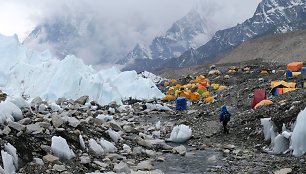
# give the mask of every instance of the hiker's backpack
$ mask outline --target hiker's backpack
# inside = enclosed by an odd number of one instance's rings
[[[230,121],[231,114],[227,111],[224,113],[224,120]]]

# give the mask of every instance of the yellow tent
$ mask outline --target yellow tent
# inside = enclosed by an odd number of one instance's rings
[[[250,68],[248,67],[243,68],[244,71],[250,71]]]
[[[209,103],[214,101],[214,97],[210,96],[206,98],[205,97],[204,102]]]
[[[229,75],[225,75],[224,77],[225,79],[229,79],[231,77]]]
[[[173,95],[174,94],[174,90],[168,90],[167,93],[167,95]]]
[[[220,84],[211,84],[211,86],[214,90],[218,90],[220,86]]]
[[[274,103],[270,100],[263,100],[261,101],[255,105],[254,109],[256,109],[261,106],[265,105],[269,105]]]
[[[182,94],[182,91],[178,90],[176,90],[175,92],[175,96],[179,96],[181,92]]]
[[[199,76],[197,76],[195,80],[195,82],[199,83],[205,79],[205,76],[201,75]]]
[[[164,82],[164,85],[165,87],[169,85],[169,82]]]
[[[271,81],[271,88],[273,88],[277,86],[282,85],[288,88],[295,88],[296,87],[296,83],[292,82],[286,82],[282,80],[280,81]]]
[[[173,84],[177,83],[177,80],[173,79],[169,80],[169,82]]]
[[[170,101],[174,101],[176,99],[175,96],[171,95],[166,95],[162,100]]]
[[[296,90],[296,88],[283,88],[282,91],[283,89],[283,93],[284,93]]]
[[[222,90],[226,89],[226,86],[220,85],[220,88],[219,86],[218,91],[222,91]]]

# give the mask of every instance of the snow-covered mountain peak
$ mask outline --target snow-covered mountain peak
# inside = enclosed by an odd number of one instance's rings
[[[121,60],[117,62],[120,64],[126,64],[133,63],[133,61],[134,61],[136,57],[140,59],[152,59],[151,53],[148,47],[147,47],[143,44],[142,43],[138,43],[130,53],[129,52],[125,59],[121,59]]]
[[[305,1],[303,0],[262,0],[264,1],[260,2],[257,8],[253,18],[258,19],[262,22],[267,23],[272,23],[277,25],[277,23],[290,23],[294,21],[295,19],[300,18],[302,14],[300,10],[305,8]],[[276,31],[278,32],[283,32],[292,31],[292,27],[287,26],[278,27],[281,28]]]
[[[190,39],[190,37],[195,36],[198,34],[202,33],[204,34],[208,34],[210,29],[209,28],[207,25],[207,20],[200,14],[198,10],[191,10],[188,14],[181,19],[174,23],[171,28],[167,31],[165,37],[167,37],[171,39],[183,40]]]
[[[142,59],[162,59],[164,60],[176,57],[179,57],[182,53],[191,48],[196,48],[205,43],[212,37],[214,32],[216,32],[211,29],[210,25],[202,14],[201,12],[202,8],[192,8],[185,16],[173,23],[171,27],[165,32],[165,35],[154,38],[150,45],[148,47],[143,45],[136,45],[132,51],[124,58],[117,63],[124,64],[133,60]]]
[[[174,67],[179,67],[196,65],[214,62],[220,56],[228,52],[229,52],[240,44],[253,38],[278,33],[283,33],[291,31],[303,30],[306,29],[306,0],[262,0],[258,6],[253,16],[242,23],[230,28],[229,28],[215,32],[214,36],[208,42],[194,50],[190,49],[177,58],[165,60],[166,61],[156,61],[135,63],[134,65],[130,65],[133,69],[137,69],[138,71],[142,71],[145,64],[145,70],[151,70],[155,68]]]

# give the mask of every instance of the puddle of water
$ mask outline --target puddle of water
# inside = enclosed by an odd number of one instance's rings
[[[206,151],[201,151],[189,152],[184,156],[168,153],[170,154],[164,154],[165,158],[167,159],[163,162],[156,162],[155,164],[155,168],[158,169],[162,170],[165,174],[213,174],[216,172],[209,172],[209,168],[213,168],[215,166],[220,166],[221,162],[220,158],[221,154],[212,150],[204,150]]]

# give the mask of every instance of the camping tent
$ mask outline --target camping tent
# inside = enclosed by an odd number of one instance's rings
[[[286,82],[282,80],[283,81],[271,81],[271,92],[273,96],[279,96],[277,95],[282,94],[290,91],[295,90],[296,84],[297,83],[291,82]]]
[[[268,70],[264,69],[263,68],[260,72],[260,74],[269,74]]]
[[[287,70],[295,71],[299,71],[304,65],[304,63],[302,62],[290,62],[292,63],[288,63],[287,66]]]
[[[256,109],[261,106],[265,105],[269,105],[274,103],[270,100],[263,100],[261,101],[255,105],[254,109]]]
[[[271,88],[278,87],[276,86],[282,85],[287,87],[288,88],[295,88],[296,84],[297,83],[291,82],[286,82],[282,80],[280,81],[271,81]]]
[[[222,73],[218,70],[210,70],[208,74],[211,75],[220,75]]]
[[[166,95],[162,100],[168,101],[172,101],[176,100],[176,97],[172,95]]]
[[[267,97],[266,91],[263,89],[255,89],[253,98],[251,106],[253,109],[256,105],[256,104],[263,100],[265,100]]]

